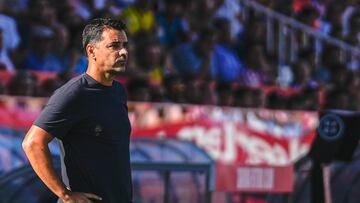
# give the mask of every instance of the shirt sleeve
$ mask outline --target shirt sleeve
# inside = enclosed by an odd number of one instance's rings
[[[34,124],[49,133],[53,136],[60,139],[64,138],[69,131],[80,119],[81,114],[80,111],[79,98],[79,94],[74,91],[72,91],[67,88],[61,88],[53,94],[39,116],[35,121]]]

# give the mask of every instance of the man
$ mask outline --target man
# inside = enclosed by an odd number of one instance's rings
[[[94,19],[83,30],[83,44],[88,60],[88,67],[86,73],[74,78],[55,92],[42,112],[26,135],[23,144],[24,150],[34,170],[40,178],[48,187],[52,191],[65,203],[85,203],[101,201],[107,203],[127,203],[132,202],[132,187],[129,154],[129,137],[131,129],[127,112],[125,87],[113,79],[120,73],[124,71],[128,55],[127,46],[127,37],[125,31],[125,25],[121,22],[109,19]],[[64,161],[65,167],[62,167],[63,181],[57,176],[51,161],[48,144],[54,137],[61,141],[64,154]]]
[[[10,72],[14,72],[15,68],[13,63],[10,57],[9,56],[9,50],[5,47],[5,43],[4,38],[5,40],[4,32],[0,26],[0,70],[5,70]]]
[[[205,27],[199,32],[199,36],[195,41],[182,43],[173,50],[171,58],[173,64],[176,70],[182,77],[187,78],[204,79],[211,78],[215,77],[214,72],[215,74],[214,53],[216,42],[216,34],[214,29],[210,27]]]

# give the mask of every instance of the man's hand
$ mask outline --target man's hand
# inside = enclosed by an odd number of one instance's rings
[[[70,192],[63,198],[63,202],[66,203],[92,203],[91,199],[96,200],[102,200],[102,198],[94,194],[88,193],[74,192]]]

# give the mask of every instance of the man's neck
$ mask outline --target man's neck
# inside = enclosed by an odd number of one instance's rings
[[[103,73],[95,69],[88,67],[88,70],[85,72],[89,75],[95,80],[101,84],[105,86],[112,86],[112,85],[114,78],[113,76],[108,73]]]

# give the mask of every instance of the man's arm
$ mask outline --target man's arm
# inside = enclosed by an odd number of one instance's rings
[[[44,130],[34,125],[33,125],[28,132],[25,137],[23,141],[22,146],[30,162],[30,163],[34,170],[40,178],[47,186],[50,190],[54,192],[56,195],[62,199],[66,199],[66,197],[69,193],[66,187],[57,175],[53,166],[51,156],[49,149],[48,144],[54,137],[48,133]]]
[[[60,179],[56,173],[53,165],[49,148],[48,144],[54,137],[50,134],[41,128],[33,125],[29,130],[25,137],[23,141],[22,146],[29,160],[31,165],[36,173],[49,189],[57,195],[61,199],[65,202],[76,202],[76,200],[80,200],[84,202],[90,202],[90,198],[101,200],[101,198],[93,194],[83,193],[73,193],[67,189],[64,183]]]

